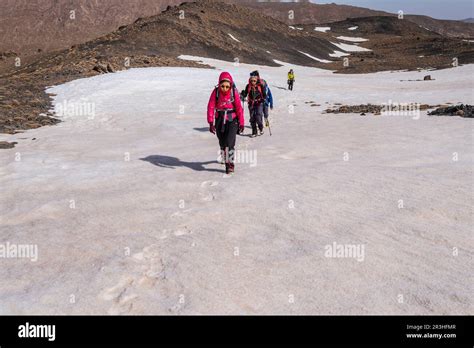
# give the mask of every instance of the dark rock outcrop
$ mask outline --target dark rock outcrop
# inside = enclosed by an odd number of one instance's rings
[[[463,104],[459,105],[455,105],[446,107],[442,107],[435,110],[429,113],[428,115],[433,116],[458,116],[468,118],[474,118],[473,109],[473,105],[468,105]]]

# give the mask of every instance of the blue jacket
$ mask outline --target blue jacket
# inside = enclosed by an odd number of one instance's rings
[[[266,97],[265,104],[270,106],[270,108],[273,108],[273,99],[271,91],[267,83],[266,86]]]

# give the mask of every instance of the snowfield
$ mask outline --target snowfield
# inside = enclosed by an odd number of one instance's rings
[[[342,57],[349,56],[350,54],[339,51],[335,50],[337,51],[334,51],[334,53],[328,55],[331,57]]]
[[[429,117],[422,111],[420,117],[323,114],[323,110],[336,103],[349,104],[398,102],[417,103],[474,102],[472,91],[473,66],[430,72],[435,81],[400,82],[421,77],[426,72],[387,72],[364,75],[345,75],[301,66],[261,67],[186,56],[210,64],[217,69],[177,68],[173,67],[136,69],[74,81],[49,89],[64,123],[12,135],[0,135],[0,140],[19,141],[15,148],[0,151],[1,219],[0,246],[10,243],[37,245],[37,261],[12,256],[0,258],[0,314],[416,314],[472,314],[473,222],[473,120],[456,117]],[[206,112],[207,101],[221,71],[230,70],[241,90],[255,67],[270,84],[276,103],[271,115],[272,136],[238,137],[237,146],[245,163],[237,163],[234,177],[223,176],[223,167],[217,163],[217,138],[207,131]],[[295,91],[286,91],[286,74],[293,67],[296,77]]]
[[[339,36],[336,38],[344,41],[355,42],[364,42],[369,41],[368,39],[356,37]]]
[[[331,27],[315,27],[314,30],[317,31],[321,32],[326,33],[326,32],[331,30]]]
[[[331,61],[315,57],[307,53],[301,51],[297,51],[300,53],[312,59],[322,63],[331,63]]]
[[[368,48],[361,47],[356,44],[352,44],[340,43],[331,42],[332,44],[341,49],[347,52],[368,52],[373,51],[370,49],[366,49]]]
[[[237,42],[241,42],[241,41],[234,37],[232,34],[228,33],[228,34],[233,40]]]

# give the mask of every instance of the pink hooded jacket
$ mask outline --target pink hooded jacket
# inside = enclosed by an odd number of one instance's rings
[[[231,90],[224,92],[221,90],[219,90],[219,99],[216,106],[216,90],[214,89],[210,97],[208,105],[207,114],[207,119],[208,123],[213,123],[216,109],[234,109],[239,120],[240,127],[244,125],[244,113],[240,98],[239,92],[236,87],[234,90],[234,103],[231,102]],[[231,86],[233,86],[233,79],[231,75],[227,72],[223,72],[219,77],[219,85],[224,79],[230,82]]]

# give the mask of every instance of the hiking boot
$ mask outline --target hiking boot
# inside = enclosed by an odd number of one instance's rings
[[[257,136],[257,133],[252,133],[251,137],[253,138]]]
[[[226,154],[225,150],[221,150],[220,153],[220,155],[218,159],[218,163],[224,165],[225,163],[225,158]]]
[[[262,130],[264,129],[260,130],[259,134],[260,136],[264,134],[264,130]]]

